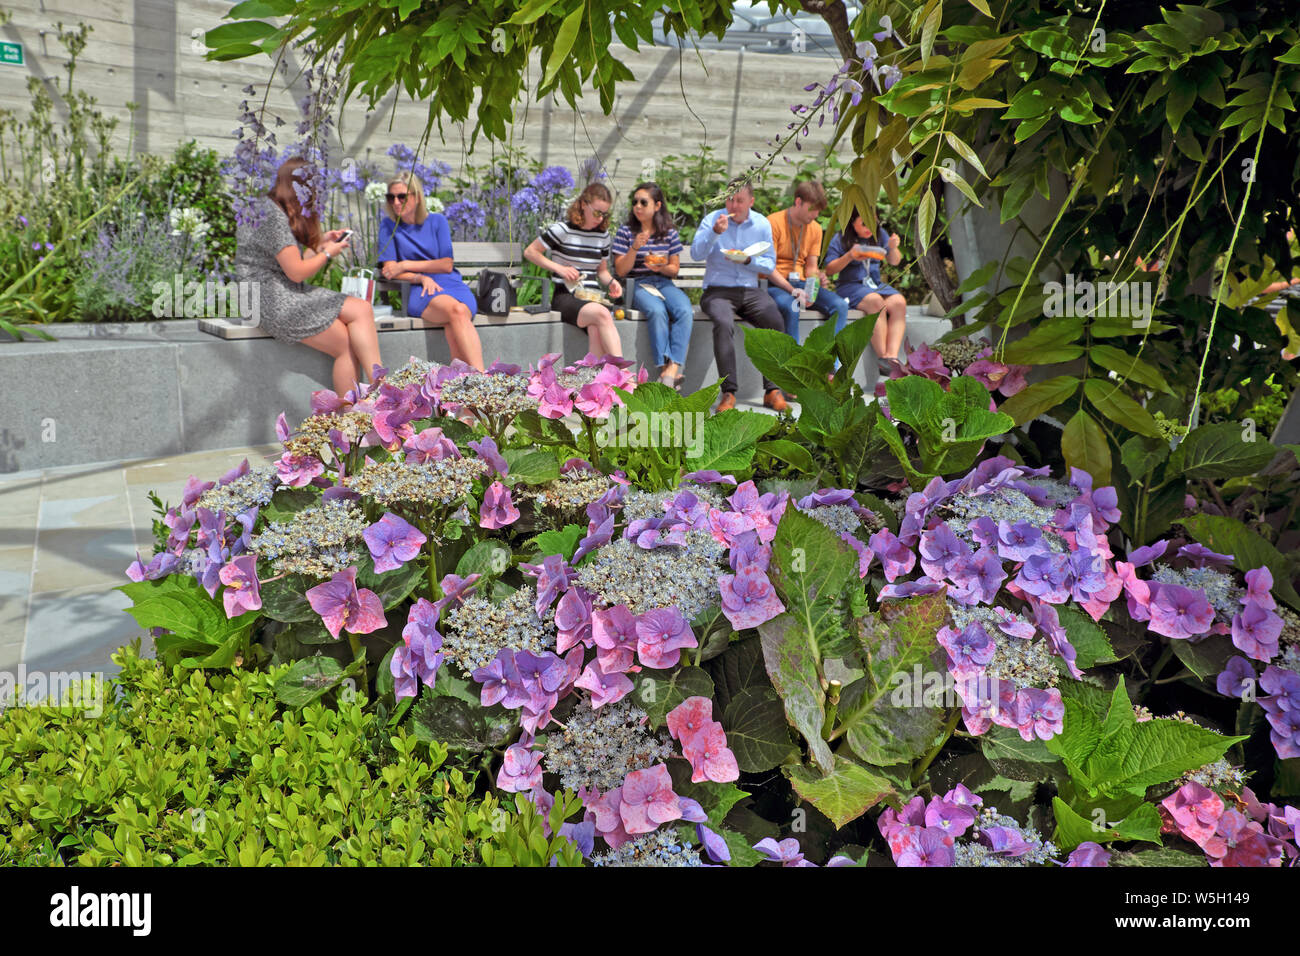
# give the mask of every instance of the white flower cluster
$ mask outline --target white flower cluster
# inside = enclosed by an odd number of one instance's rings
[[[169,217],[172,236],[186,235],[192,239],[201,239],[208,233],[210,226],[205,217],[202,210],[196,207],[185,207],[178,209],[173,208],[170,212]]]

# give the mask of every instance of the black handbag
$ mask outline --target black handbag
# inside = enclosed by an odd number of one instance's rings
[[[515,288],[506,274],[488,269],[479,271],[476,297],[479,311],[484,314],[496,316],[506,316],[512,308],[517,305],[517,296]]]

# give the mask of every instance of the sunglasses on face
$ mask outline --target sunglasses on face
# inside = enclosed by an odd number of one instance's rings
[[[397,194],[391,193],[387,193],[386,198],[389,203],[395,203],[404,201],[408,199],[409,195],[408,193]]]
[[[654,204],[651,200],[642,198],[638,198],[633,201],[634,206],[651,206]]]
[[[603,211],[597,210],[594,206],[588,205],[588,209],[600,220],[605,220],[608,216],[608,211]]]

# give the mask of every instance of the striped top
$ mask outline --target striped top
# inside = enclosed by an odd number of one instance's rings
[[[647,254],[658,254],[669,259],[673,256],[680,256],[683,250],[683,246],[676,228],[670,228],[667,236],[653,236],[637,251],[635,263],[628,276],[636,278],[661,274],[645,267],[644,259]],[[620,256],[628,252],[635,238],[635,232],[626,224],[622,224],[613,239],[612,250],[613,256]]]
[[[607,259],[610,253],[611,239],[608,232],[599,229],[589,230],[574,226],[566,221],[558,221],[547,227],[541,234],[540,239],[548,250],[548,257],[558,264],[575,268],[582,272],[594,272],[602,260]]]

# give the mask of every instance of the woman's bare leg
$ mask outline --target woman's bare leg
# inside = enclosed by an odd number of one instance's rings
[[[868,294],[857,304],[857,308],[867,315],[875,315],[877,319],[872,331],[871,346],[879,358],[886,359],[895,357],[897,353],[897,345],[892,352],[888,351],[888,323],[887,316],[883,314],[885,303],[883,296],[873,292]]]
[[[351,350],[359,370],[370,381],[374,365],[382,365],[372,305],[359,297],[348,296],[340,312],[339,319],[346,326]]]
[[[324,331],[301,341],[303,344],[326,354],[334,359],[332,374],[333,389],[340,398],[348,391],[356,387],[358,380],[357,368],[353,356],[348,329],[341,320],[336,320]]]
[[[901,294],[893,294],[886,299],[884,304],[886,315],[887,333],[886,348],[890,357],[898,357],[905,334],[907,301]]]
[[[583,306],[578,315],[577,320],[578,326],[587,330],[589,337],[590,351],[599,356],[608,355],[622,358],[621,339],[610,311],[605,307],[595,303]]]
[[[422,314],[422,318],[445,331],[452,360],[459,359],[481,371],[485,369],[480,339],[473,325],[473,317],[467,306],[449,295],[438,295],[431,300]]]

